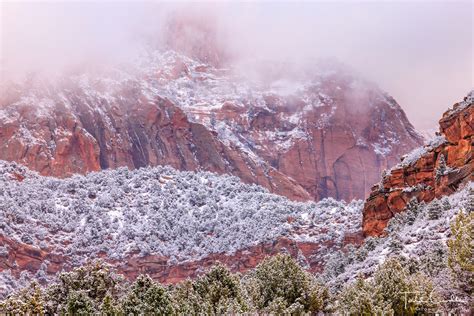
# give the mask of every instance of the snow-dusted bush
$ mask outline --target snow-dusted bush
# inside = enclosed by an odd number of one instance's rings
[[[409,274],[416,276],[416,281],[427,286],[430,282],[439,296],[436,300],[441,302],[434,311],[445,311],[461,312],[466,310],[472,300],[469,292],[472,287],[472,259],[472,235],[472,229],[468,228],[472,224],[472,220],[466,220],[468,211],[472,206],[473,183],[471,182],[454,194],[427,204],[412,201],[409,205],[407,211],[396,215],[389,223],[387,230],[388,236],[381,238],[367,238],[362,246],[354,252],[355,257],[366,258],[362,260],[355,260],[350,263],[340,253],[333,254],[329,260],[323,275],[332,293],[337,294],[341,289],[341,285],[352,284],[344,290],[340,301],[345,311],[350,311],[358,306],[347,304],[352,300],[361,304],[368,304],[378,312],[383,312],[374,301],[375,296],[364,296],[367,290],[367,282],[370,283],[380,265],[390,258],[397,257]],[[448,266],[448,258],[452,258],[451,262],[458,260],[463,264],[457,264],[455,274]],[[334,273],[336,264],[340,266],[341,262],[345,262],[343,271],[339,273]],[[454,303],[448,302],[455,295],[460,302]],[[356,281],[358,274],[367,281]],[[361,295],[354,295],[358,290]],[[449,250],[448,245],[452,248],[457,250]],[[464,269],[461,274],[461,265]]]
[[[12,239],[68,256],[72,264],[79,265],[100,252],[113,259],[120,259],[132,255],[158,255],[167,257],[174,262],[191,259],[198,259],[213,253],[229,253],[261,243],[271,242],[282,236],[300,241],[322,242],[331,240],[336,248],[342,246],[345,233],[358,231],[360,227],[362,202],[357,200],[347,204],[333,199],[305,203],[293,202],[283,197],[272,194],[260,186],[243,184],[237,177],[221,176],[207,172],[181,172],[169,167],[144,168],[132,171],[122,168],[63,179],[58,179],[40,176],[14,163],[0,162],[0,220],[0,233]],[[12,179],[9,175],[17,172],[27,173],[27,177],[21,182]],[[327,256],[327,252],[322,251],[318,256]]]

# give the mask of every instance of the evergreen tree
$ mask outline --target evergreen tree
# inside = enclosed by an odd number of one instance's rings
[[[338,298],[338,310],[344,314],[357,315],[371,315],[375,314],[377,304],[376,301],[374,288],[370,282],[366,282],[363,278],[359,276],[356,281],[352,284],[345,287],[341,292]]]
[[[265,260],[260,264],[249,274],[245,281],[247,291],[254,307],[259,311],[270,313],[279,313],[283,311],[288,314],[292,309],[308,312],[314,312],[323,311],[326,307],[328,303],[328,290],[324,287],[316,283],[314,279],[300,267],[294,259],[287,255],[280,254]]]
[[[451,210],[451,205],[448,198],[446,197],[444,198],[443,198],[441,202],[443,207],[443,210],[446,212],[450,210]]]
[[[428,218],[431,220],[435,220],[440,218],[443,213],[443,207],[438,199],[435,199],[429,204],[428,209]]]
[[[46,289],[46,309],[48,314],[66,313],[70,309],[77,310],[77,313],[86,312],[92,308],[93,311],[99,311],[106,296],[109,295],[116,299],[120,293],[120,289],[119,284],[123,281],[123,277],[117,275],[112,271],[108,265],[101,261],[96,261],[75,269],[70,272],[60,274],[57,283],[53,284]]]
[[[436,170],[436,176],[435,174],[436,181],[439,181],[442,176],[445,175],[446,172],[448,168],[446,162],[445,156],[444,154],[440,154],[440,156],[438,166]]]
[[[71,291],[68,296],[66,301],[67,313],[70,315],[91,315],[94,311],[93,303],[88,294],[82,290],[77,291]]]
[[[148,276],[140,275],[132,285],[124,299],[122,305],[123,312],[127,315],[139,315],[143,314],[148,315],[169,315],[173,314],[174,310],[172,302],[167,290],[160,285],[156,283]]]
[[[193,284],[192,280],[185,280],[179,284],[173,289],[172,296],[175,303],[175,310],[177,314],[182,315],[203,315],[209,312],[212,308],[209,302],[204,301],[200,296],[195,290]]]
[[[473,248],[474,238],[474,213],[465,213],[461,211],[456,217],[451,225],[451,229],[452,237],[447,241],[448,247],[448,265],[453,274],[454,278],[458,280],[460,286],[468,295],[472,294],[474,286],[474,252]]]
[[[239,278],[228,270],[225,266],[218,264],[203,276],[197,279],[193,284],[194,290],[200,298],[202,302],[206,302],[210,308],[210,313],[213,314],[240,313],[245,312],[248,308],[242,293]]]
[[[45,309],[44,294],[40,286],[36,282],[32,282],[28,287],[24,289],[19,291],[18,293],[7,298],[4,302],[0,302],[0,314],[19,315],[23,314],[36,315],[45,315]]]
[[[412,198],[408,204],[407,205],[406,210],[407,208],[406,215],[406,223],[409,225],[415,224],[414,223],[417,217],[420,212],[420,205],[417,199],[418,198]]]
[[[469,190],[468,197],[465,208],[468,213],[473,213],[474,211],[474,188],[471,187]]]
[[[403,249],[403,242],[399,234],[393,234],[393,235],[389,237],[389,249],[391,254],[400,254]]]

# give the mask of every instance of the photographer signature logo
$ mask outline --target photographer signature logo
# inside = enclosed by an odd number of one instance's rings
[[[422,304],[432,305],[433,306],[438,305],[436,306],[447,304],[447,303],[465,305],[469,302],[466,300],[464,300],[454,295],[453,295],[448,299],[442,300],[433,295],[434,291],[433,289],[427,296],[423,292],[417,291],[413,291],[401,292],[404,296],[405,309],[409,303]]]

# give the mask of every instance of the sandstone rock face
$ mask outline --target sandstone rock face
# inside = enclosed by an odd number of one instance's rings
[[[439,122],[441,136],[431,144],[416,150],[405,158],[385,176],[380,184],[374,186],[370,195],[364,207],[363,216],[363,231],[365,236],[377,236],[382,235],[387,223],[395,214],[403,211],[408,203],[413,199],[420,201],[429,202],[436,198],[454,193],[462,184],[473,180],[474,105],[474,90],[462,102],[455,104],[453,108],[445,113]]]
[[[233,254],[213,254],[203,259],[175,264],[170,264],[169,258],[154,255],[142,256],[135,255],[119,261],[111,260],[105,256],[100,257],[113,266],[117,272],[123,274],[128,280],[133,280],[141,274],[146,274],[164,284],[172,284],[199,276],[218,262],[225,264],[231,271],[242,273],[254,268],[267,257],[282,253],[287,253],[302,263],[308,271],[315,273],[323,271],[325,262],[321,255],[322,249],[326,252],[335,251],[339,248],[330,240],[320,243],[297,241],[282,237],[270,243],[261,244],[245,249],[238,250]],[[8,271],[15,277],[19,279],[21,272],[25,271],[34,275],[46,264],[46,276],[54,276],[59,272],[70,270],[75,266],[68,257],[51,253],[48,249],[40,249],[10,239],[0,234],[0,246],[7,248],[8,252],[0,254],[0,272]],[[348,234],[346,243],[359,245],[363,242],[362,234]],[[3,293],[0,286],[0,297],[9,293]],[[45,279],[39,281],[44,283]]]
[[[327,197],[349,200],[366,197],[372,184],[378,181],[381,171],[395,164],[398,157],[421,144],[421,137],[416,133],[398,104],[389,96],[339,65],[318,66],[310,76],[301,76],[286,82],[279,77],[273,81],[253,82],[246,78],[241,78],[231,71],[172,52],[157,52],[130,66],[133,70],[116,69],[100,72],[69,75],[50,82],[37,78],[18,85],[3,86],[0,101],[0,159],[19,162],[45,175],[61,177],[123,166],[131,168],[159,165],[170,165],[181,170],[205,170],[236,175],[247,183],[255,183],[295,200],[321,199]]]

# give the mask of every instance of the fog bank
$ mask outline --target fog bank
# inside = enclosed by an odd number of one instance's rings
[[[1,73],[3,77],[19,75],[34,71],[61,71],[65,68],[94,62],[99,64],[125,61],[134,57],[145,42],[160,46],[163,42],[163,34],[170,16],[183,12],[198,17],[215,27],[215,39],[230,60],[236,61],[251,58],[297,62],[312,59],[333,57],[349,65],[390,93],[401,105],[417,128],[424,129],[435,127],[443,111],[459,99],[473,87],[473,6],[471,2],[442,3],[438,2],[358,2],[350,1],[334,3],[322,2],[211,3],[139,3],[131,2],[19,2],[4,2],[0,3],[1,17],[0,32]]]

